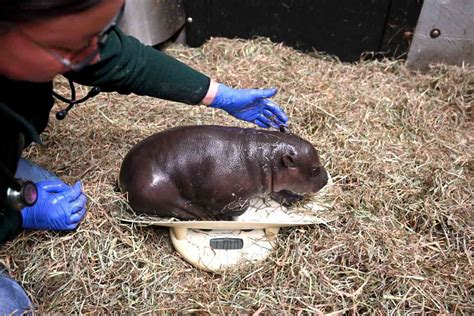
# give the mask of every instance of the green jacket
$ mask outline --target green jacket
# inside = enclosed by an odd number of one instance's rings
[[[197,104],[203,99],[208,90],[210,82],[209,78],[171,57],[149,46],[145,46],[132,37],[125,35],[119,30],[112,32],[100,54],[100,61],[76,73],[69,73],[65,76],[80,84],[100,87],[102,91],[114,91],[124,94],[132,93],[191,104]],[[40,142],[38,135],[45,129],[48,122],[49,113],[54,103],[52,92],[52,82],[42,83],[20,82],[11,80],[0,76],[0,167],[5,166],[14,175],[22,148],[33,141]],[[22,220],[20,212],[8,209],[4,205],[8,180],[0,171],[0,243],[13,238],[21,232]],[[25,145],[18,139],[22,133],[25,137]]]

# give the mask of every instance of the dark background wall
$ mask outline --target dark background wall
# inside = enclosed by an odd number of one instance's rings
[[[243,38],[247,39],[257,36],[269,37],[272,41],[281,42],[304,51],[310,51],[314,49],[338,56],[342,61],[355,61],[360,59],[362,54],[373,56],[404,57],[407,53],[411,36],[413,34],[422,4],[422,0],[273,0],[184,0],[185,15],[192,19],[192,23],[187,23],[186,29],[187,43],[191,46],[200,46],[211,37]],[[365,54],[365,52],[374,52],[374,54]]]

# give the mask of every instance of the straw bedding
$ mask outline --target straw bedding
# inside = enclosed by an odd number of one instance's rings
[[[333,220],[326,225],[284,229],[277,248],[265,262],[216,275],[197,270],[182,260],[172,248],[167,230],[121,222],[114,215],[124,208],[121,196],[113,190],[121,161],[129,149],[140,140],[154,133],[177,125],[206,124],[249,126],[218,111],[200,106],[189,106],[145,97],[102,94],[71,112],[64,122],[52,119],[43,137],[45,147],[31,146],[25,152],[25,156],[53,171],[70,185],[79,178],[89,199],[87,217],[75,233],[27,231],[0,249],[0,259],[31,296],[41,312],[82,313],[113,312],[176,312],[281,314],[316,313],[473,313],[473,189],[472,106],[474,102],[474,72],[472,68],[435,66],[426,74],[410,73],[401,61],[364,61],[357,64],[344,64],[329,56],[318,54],[304,54],[265,39],[243,40],[213,39],[200,48],[167,47],[169,53],[221,82],[240,87],[277,87],[280,91],[274,99],[289,114],[291,130],[310,141],[319,149],[323,162],[334,178],[337,191],[334,208],[327,213]],[[64,81],[58,80],[55,87],[66,94]]]

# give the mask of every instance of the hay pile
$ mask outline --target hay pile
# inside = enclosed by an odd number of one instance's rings
[[[472,69],[438,66],[426,74],[411,74],[400,61],[373,61],[350,65],[322,55],[309,56],[262,39],[250,41],[213,39],[201,48],[169,47],[168,52],[220,81],[239,87],[278,87],[279,93],[275,98],[291,118],[290,128],[316,145],[340,192],[332,212],[336,219],[327,226],[285,229],[280,237],[280,245],[265,263],[220,275],[198,271],[183,261],[172,248],[166,229],[136,226],[119,222],[113,213],[122,206],[119,195],[113,191],[121,160],[132,145],[150,134],[176,125],[211,124],[248,126],[218,111],[143,97],[103,94],[74,110],[63,123],[52,119],[49,129],[43,136],[46,147],[30,147],[25,154],[39,164],[53,171],[70,184],[81,178],[89,199],[87,219],[75,232],[26,232],[1,249],[0,257],[17,280],[27,289],[42,312],[140,312],[153,311],[184,312],[285,314],[331,312],[379,313],[430,312],[473,313],[473,193],[472,106],[474,102],[474,73]]]

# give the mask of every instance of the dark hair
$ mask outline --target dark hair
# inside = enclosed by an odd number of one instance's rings
[[[32,22],[79,12],[84,11],[102,2],[104,0],[0,0],[0,31],[13,24],[25,22]]]

